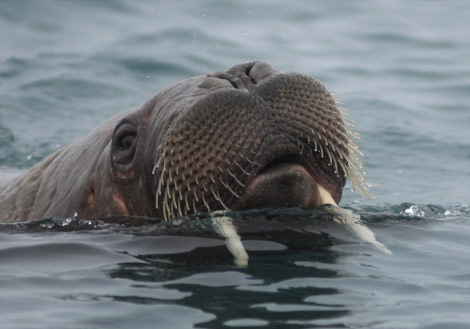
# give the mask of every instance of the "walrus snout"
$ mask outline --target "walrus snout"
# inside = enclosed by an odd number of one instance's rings
[[[154,176],[156,207],[167,219],[193,212],[200,212],[227,209],[243,209],[269,206],[278,207],[298,207],[312,209],[324,203],[339,204],[346,177],[350,177],[355,185],[360,161],[355,154],[356,146],[349,136],[342,113],[326,88],[316,80],[300,74],[278,72],[265,63],[257,62],[237,65],[226,71],[209,74],[199,83],[195,93],[198,97],[178,98],[178,104],[185,103],[169,124],[159,145],[153,172]]]
[[[247,63],[236,65],[227,71],[223,72],[219,72],[207,75],[207,76],[229,81],[234,89],[238,89],[247,90],[251,87],[270,77],[274,74],[278,72],[272,68],[269,64],[262,62],[250,62],[252,63]]]

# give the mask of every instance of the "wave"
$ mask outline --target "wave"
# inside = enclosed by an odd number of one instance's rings
[[[167,221],[150,218],[123,216],[116,216],[93,220],[77,218],[47,218],[35,221],[10,224],[0,224],[0,232],[11,233],[24,233],[92,231],[99,234],[129,234],[142,237],[149,236],[203,237],[223,239],[227,248],[233,256],[236,265],[247,265],[248,255],[241,240],[246,239],[253,240],[274,241],[289,248],[315,250],[323,249],[339,244],[355,242],[367,244],[383,253],[391,255],[391,251],[376,239],[373,231],[381,226],[391,226],[395,223],[410,223],[414,225],[449,220],[467,220],[470,216],[470,208],[466,205],[445,206],[426,204],[403,203],[394,205],[375,205],[349,204],[339,208],[327,205],[315,210],[304,210],[297,208],[273,209],[261,209],[241,211],[218,211],[210,213],[199,213]]]

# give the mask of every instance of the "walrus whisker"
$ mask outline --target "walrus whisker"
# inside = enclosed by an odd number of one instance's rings
[[[170,206],[168,202],[168,199],[166,194],[164,197],[164,220],[168,220],[172,216]]]
[[[350,144],[353,149],[354,147],[355,152],[361,156],[362,158],[364,155],[357,145],[353,142],[352,143],[352,140]],[[351,154],[355,157],[358,157],[354,154]]]
[[[355,127],[356,125],[351,121],[347,118],[346,117],[344,121],[345,125],[343,127],[346,131],[346,133],[356,139],[360,138],[360,136],[359,132],[353,130],[348,127]]]
[[[151,175],[154,175],[156,171],[159,167],[159,162],[156,163],[158,164],[155,164],[153,168],[151,173],[153,174]]]
[[[212,182],[213,183],[215,184],[216,182],[214,178],[213,179],[213,175],[209,175],[210,179]]]
[[[171,183],[173,183],[174,190],[178,190],[177,180],[175,177],[175,180]]]
[[[329,159],[328,165],[331,166],[332,164],[332,158],[331,153],[328,148],[325,148],[327,154]]]
[[[165,152],[163,152],[154,166],[152,170],[152,174],[153,176],[158,168],[159,170],[160,165],[164,158]],[[160,147],[157,148],[158,151],[158,148],[162,148]]]
[[[207,212],[211,212],[211,211],[210,207],[205,198],[203,194],[202,196],[201,194],[202,200],[207,210]]]
[[[159,195],[161,195],[161,189],[160,191],[161,185],[161,178],[158,184],[157,192],[155,196],[155,208],[158,209],[159,209]]]
[[[245,184],[241,183],[235,175],[229,170],[227,170],[228,174],[243,188],[245,187]]]
[[[183,215],[182,208],[181,208],[179,203],[178,202],[177,212],[179,217],[182,217]]]
[[[183,201],[183,199],[182,192],[180,188],[178,188],[179,200],[179,201]]]
[[[170,169],[168,172],[168,180],[170,184],[173,183],[172,171]],[[171,162],[170,165],[171,166],[173,166]]]
[[[343,162],[339,162],[340,168],[344,175],[345,176],[347,177],[349,175],[348,173],[348,169]]]
[[[196,202],[199,202],[199,199],[197,195],[196,191],[193,190],[194,200],[196,200]]]
[[[219,180],[223,186],[237,198],[239,198],[239,195],[231,189],[229,185],[220,178],[219,179]]]
[[[163,171],[162,171],[158,180],[157,189],[155,196],[155,208],[158,209],[159,209],[159,196],[161,196],[163,194],[162,189],[163,183],[164,185],[165,167]]]
[[[165,184],[166,190],[164,195],[167,201],[170,200],[171,200],[170,188],[170,184]]]
[[[252,175],[246,171],[235,159],[233,162],[245,175],[250,176]]]
[[[185,201],[185,206],[186,212],[189,212],[190,210],[190,208],[188,200],[188,196],[189,195],[185,194],[185,199],[184,197]]]
[[[156,193],[156,197],[157,196],[162,194],[162,190],[161,190],[164,178],[162,173],[159,178],[158,181]]]
[[[211,190],[213,197],[214,195],[215,200],[219,202],[225,210],[229,210],[229,209],[223,202],[219,194],[214,191],[212,186],[211,185]]]
[[[338,164],[336,158],[337,157],[333,157],[334,166],[335,170],[334,173],[337,174],[338,174]]]
[[[349,113],[345,111],[347,110],[343,110],[341,113],[344,125],[344,129],[347,131],[349,130],[348,126],[351,127],[355,127],[355,125],[351,120],[350,122]],[[350,135],[354,137],[355,133],[354,133]]]
[[[334,165],[335,172],[337,175],[339,169],[350,179],[353,186],[363,195],[372,195],[366,188],[367,184],[361,172],[363,166],[362,162],[359,158],[359,156],[364,156],[357,145],[352,138],[359,139],[359,134],[353,131],[347,127],[343,125],[343,132],[336,138],[326,138],[327,134],[324,127],[320,127],[320,131],[324,131],[317,138],[313,138],[313,148],[315,152],[319,151],[321,159],[325,157],[325,153],[328,155],[329,165]],[[344,123],[351,126],[355,126],[348,119],[348,114],[343,108],[338,108],[342,116]],[[310,137],[307,137],[307,144],[311,144]],[[315,130],[311,129],[312,136],[316,135]],[[339,146],[338,149],[335,144]]]
[[[169,199],[172,201],[169,202],[169,206],[171,210],[171,218],[177,217],[176,216],[176,214],[174,210],[177,208],[174,204],[175,201],[174,194],[172,198],[171,194]]]
[[[176,217],[172,207],[171,208],[171,203],[169,203],[169,205],[170,213],[168,218],[174,218]]]
[[[362,162],[355,154],[351,154],[348,159],[352,161],[351,167],[352,166],[353,169],[355,169],[357,165],[360,168],[364,167],[363,166]]]
[[[256,162],[251,160],[247,157],[246,156],[242,156],[243,158],[244,159],[251,164],[254,165],[258,166],[262,166],[262,164]]]
[[[338,166],[336,156],[333,156],[332,158],[335,170],[334,173],[337,174],[338,172]],[[334,144],[331,145],[332,151],[332,153],[336,155],[341,153],[337,150],[335,146],[334,145]]]

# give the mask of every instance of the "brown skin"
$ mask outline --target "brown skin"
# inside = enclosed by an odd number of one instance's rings
[[[227,209],[237,210],[264,207],[297,207],[312,209],[326,203],[339,203],[347,176],[360,188],[364,181],[357,167],[361,165],[356,154],[356,147],[350,138],[340,111],[328,92],[319,82],[299,74],[277,72],[264,62],[236,65],[227,71],[188,79],[161,91],[141,107],[128,110],[109,119],[84,138],[56,152],[34,166],[25,174],[0,185],[0,222],[14,222],[53,217],[66,218],[76,215],[80,218],[97,219],[109,216],[139,216],[168,219],[191,213]]]

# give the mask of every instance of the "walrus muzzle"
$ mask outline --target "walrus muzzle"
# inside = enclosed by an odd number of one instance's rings
[[[236,66],[226,72],[208,75],[201,87],[214,90],[179,112],[172,120],[157,153],[154,171],[156,191],[156,207],[162,209],[165,219],[193,212],[221,209],[241,209],[265,207],[300,207],[308,209],[320,206],[319,186],[327,190],[337,204],[340,200],[347,176],[351,177],[354,184],[363,182],[359,169],[362,165],[356,154],[357,147],[350,137],[351,133],[346,127],[342,112],[324,86],[311,78],[296,73],[286,74],[273,71],[271,67],[263,63],[250,63]]]

